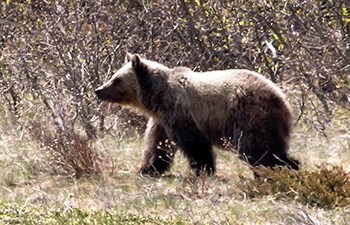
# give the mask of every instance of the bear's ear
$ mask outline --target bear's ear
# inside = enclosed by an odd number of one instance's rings
[[[142,62],[140,56],[137,54],[133,54],[131,58],[132,67],[135,72],[136,75],[140,77],[145,76],[148,74],[148,70],[146,65]]]
[[[130,60],[132,63],[132,67],[135,69],[140,66],[141,66],[141,60],[139,55],[137,54],[133,54],[132,56],[131,54],[131,58]]]
[[[132,56],[134,56],[128,52],[126,52],[124,63],[125,64],[126,64],[132,60]]]

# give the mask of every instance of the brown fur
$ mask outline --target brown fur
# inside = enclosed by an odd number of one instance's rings
[[[146,147],[143,165],[140,170],[141,173],[153,176],[159,176],[169,169],[175,152],[174,145],[166,149],[159,147],[159,143],[165,143],[167,139],[176,143],[177,147],[181,149],[189,159],[191,167],[199,174],[204,169],[209,175],[215,173],[215,161],[212,149],[212,145],[222,148],[228,141],[230,146],[234,146],[241,158],[253,166],[263,165],[272,167],[280,165],[285,165],[295,169],[299,169],[299,162],[289,157],[287,153],[291,129],[291,110],[289,105],[280,89],[270,81],[257,73],[246,70],[229,70],[198,73],[184,67],[179,67],[171,69],[158,63],[143,59],[136,55],[127,55],[128,63],[118,70],[111,80],[96,90],[98,97],[103,100],[131,106],[140,110],[150,117],[145,137]]]

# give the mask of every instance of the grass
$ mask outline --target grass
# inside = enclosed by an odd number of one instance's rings
[[[291,148],[294,156],[302,161],[303,169],[297,173],[281,170],[276,172],[264,171],[265,178],[254,180],[251,170],[231,152],[217,151],[217,174],[214,178],[194,177],[187,165],[187,161],[181,154],[177,155],[174,166],[164,177],[157,179],[137,176],[136,171],[142,156],[142,139],[137,137],[119,142],[110,137],[98,140],[93,143],[92,148],[98,152],[101,173],[84,178],[76,179],[61,175],[53,174],[47,154],[34,141],[23,138],[16,132],[4,132],[0,140],[0,165],[3,174],[0,178],[0,223],[7,224],[270,224],[347,224],[350,219],[350,207],[346,200],[348,191],[349,178],[347,173],[350,169],[350,157],[348,153],[350,146],[350,132],[341,124],[332,124],[329,128],[328,137],[322,136],[304,124],[296,128]],[[332,180],[339,185],[340,189],[324,189]],[[344,191],[344,201],[340,205],[336,195]],[[312,201],[306,197],[313,197],[318,201]]]
[[[56,211],[48,210],[43,207],[39,208],[31,206],[22,206],[14,204],[0,204],[0,217],[4,223],[9,224],[36,224],[34,225],[43,224],[90,224],[130,224],[128,225],[137,224],[169,224],[169,222],[165,220],[155,218],[145,217],[133,214],[123,214],[114,212],[106,211],[100,211],[91,213],[77,209],[73,209],[69,212],[65,211]]]

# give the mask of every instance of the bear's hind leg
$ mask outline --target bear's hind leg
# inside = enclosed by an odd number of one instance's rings
[[[191,168],[194,169],[197,176],[201,175],[203,172],[210,176],[215,173],[215,164],[214,155],[212,150],[212,146],[211,142],[207,139],[195,125],[194,122],[190,121],[180,120],[182,121],[174,121],[172,120],[168,127],[172,127],[167,129],[167,126],[165,127],[170,137],[174,140],[176,144],[183,152],[188,158],[190,163]]]
[[[144,156],[143,163],[139,171],[142,175],[148,175],[154,177],[160,177],[164,172],[168,171],[172,163],[174,155],[176,150],[168,138],[164,129],[162,125],[158,122],[151,118],[148,123],[146,132],[145,136],[145,140],[146,148],[144,152]]]
[[[241,159],[246,160],[250,165],[255,166],[263,166],[272,168],[278,166],[287,166],[288,168],[298,170],[300,165],[299,161],[292,158],[288,156],[287,152],[288,146],[285,140],[277,134],[275,135],[267,134],[259,130],[253,132],[252,131],[242,135],[238,145],[239,146],[238,150]]]

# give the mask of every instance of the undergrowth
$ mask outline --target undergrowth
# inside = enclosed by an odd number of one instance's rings
[[[273,170],[268,168],[263,167],[254,170],[259,176],[255,179],[242,178],[242,183],[238,185],[249,197],[254,198],[270,195],[274,195],[278,199],[286,199],[295,200],[303,204],[313,206],[330,209],[337,207],[344,207],[350,205],[350,176],[342,167],[328,164],[323,164],[313,171],[302,170],[300,171],[289,170],[289,169],[280,167]]]

